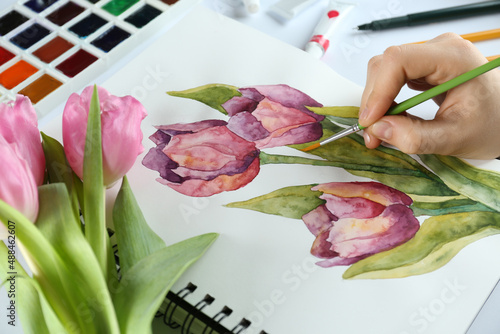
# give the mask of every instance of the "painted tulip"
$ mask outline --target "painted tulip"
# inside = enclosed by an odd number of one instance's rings
[[[41,142],[40,134],[38,128],[37,115],[28,97],[17,95],[15,101],[7,104],[0,104],[0,137],[3,137],[9,145],[14,146],[19,155],[27,162],[33,174],[37,185],[42,185],[44,180],[45,168],[45,159]]]
[[[300,91],[286,85],[264,85],[238,89],[242,96],[233,97],[222,105],[230,117],[227,128],[246,140],[255,142],[259,149],[310,142],[319,139],[322,135],[322,127],[320,123],[325,117],[315,114],[305,107],[321,107],[322,105]]]
[[[16,146],[12,146],[2,137],[0,137],[0,155],[2,158],[2,162],[0,165],[0,199],[26,216],[30,221],[35,222],[38,212],[38,193],[36,181],[29,163],[22,157],[21,152]],[[5,239],[7,235],[7,230],[3,224],[0,224],[0,238]]]
[[[349,265],[369,256],[395,247],[407,241],[413,237],[420,227],[418,220],[414,217],[413,212],[409,207],[412,202],[411,198],[402,192],[376,182],[335,182],[317,185],[311,189],[324,193],[319,197],[327,202],[301,217],[308,228],[316,237],[310,252],[317,257],[324,259],[316,264],[324,267],[343,265]]]
[[[161,177],[158,181],[185,195],[196,197],[205,197],[225,191],[235,190],[249,183],[258,174],[260,167],[259,152],[254,143],[243,139],[232,132],[226,127],[227,123],[221,120],[207,120],[194,123],[157,126],[158,131],[149,138],[157,145],[147,153],[142,162],[147,168],[158,171]]]
[[[98,87],[98,93],[101,112],[101,123],[104,179],[104,185],[108,186],[124,176],[133,165],[138,155],[144,150],[142,143],[143,136],[140,126],[141,122],[147,114],[141,103],[131,96],[118,97],[111,94],[102,87]],[[64,150],[69,163],[76,174],[81,178],[83,177],[83,162],[88,115],[94,87],[90,86],[84,89],[81,95],[75,93],[70,96],[65,106],[63,114],[63,136]]]

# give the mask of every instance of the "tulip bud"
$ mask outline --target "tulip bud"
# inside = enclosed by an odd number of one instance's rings
[[[16,100],[8,104],[0,104],[0,137],[4,138],[8,144],[15,146],[18,153],[27,163],[33,174],[37,185],[42,185],[44,180],[45,168],[45,160],[40,135],[38,128],[37,117],[36,113],[28,97],[17,95]]]
[[[225,191],[235,190],[249,183],[258,173],[260,168],[259,161],[259,152],[256,148],[254,143],[245,140],[231,132],[226,126],[227,122],[219,120],[207,120],[189,124],[178,124],[159,126],[157,132],[149,138],[157,145],[149,151],[143,159],[143,165],[159,172],[161,177],[158,181],[185,195],[200,197],[210,196]]]
[[[2,163],[0,163],[0,199],[25,215],[30,221],[35,222],[38,212],[38,191],[34,176],[28,163],[25,159],[21,157],[19,150],[12,146],[2,137],[0,137],[0,155],[2,158]],[[7,235],[7,230],[3,224],[0,224],[0,238],[4,239]]]
[[[322,127],[320,122],[325,118],[310,111],[305,107],[321,107],[322,105],[300,91],[286,85],[270,85],[268,86],[257,86],[238,89],[242,96],[233,97],[222,105],[230,117],[227,128],[246,140],[255,142],[258,149],[305,143],[319,139],[322,135]]]
[[[409,206],[412,202],[411,198],[405,194],[397,190],[376,182],[335,182],[314,186],[312,190],[324,192],[320,197],[327,202],[301,217],[308,228],[316,237],[311,250],[312,254],[325,260],[318,262],[318,265],[325,267],[344,265],[349,265],[369,256],[395,247],[411,239],[419,229],[420,225]]]
[[[138,155],[143,152],[142,140],[143,136],[140,127],[141,121],[148,115],[141,103],[131,96],[118,97],[111,94],[102,87],[98,87],[98,91],[101,115],[104,185],[109,186],[125,175],[134,163]],[[63,136],[64,150],[69,163],[76,174],[81,178],[83,177],[83,164],[88,115],[93,91],[93,87],[89,86],[84,89],[81,95],[75,93],[71,95],[66,104],[63,114]]]

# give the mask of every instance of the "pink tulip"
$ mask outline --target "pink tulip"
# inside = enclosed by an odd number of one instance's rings
[[[319,139],[322,135],[322,127],[320,123],[325,117],[312,112],[305,107],[321,107],[322,105],[300,91],[286,85],[265,85],[238,89],[242,96],[233,97],[222,105],[230,117],[227,128],[246,140],[255,142],[259,149],[310,142]]]
[[[320,197],[327,202],[301,217],[308,228],[316,237],[310,253],[325,260],[316,263],[323,267],[328,267],[342,265],[349,265],[369,256],[395,247],[407,241],[413,237],[420,227],[418,220],[414,217],[413,212],[409,207],[412,202],[411,198],[397,190],[376,182],[335,182],[315,186],[311,190],[324,192]]]
[[[38,194],[37,185],[33,174],[28,162],[21,156],[21,152],[14,146],[10,145],[3,137],[0,137],[0,155],[2,158],[2,163],[0,163],[0,199],[25,215],[30,221],[35,222],[38,212]],[[7,235],[7,230],[3,224],[0,224],[0,238],[5,239]]]
[[[196,197],[207,197],[225,191],[231,191],[242,187],[254,179],[260,170],[259,152],[254,143],[245,140],[231,132],[226,126],[227,122],[219,120],[207,120],[194,123],[158,126],[158,131],[149,138],[158,146],[151,149],[143,159],[143,165],[150,169],[158,171],[161,177],[158,181],[185,195]]]
[[[108,186],[124,176],[133,165],[138,155],[143,152],[142,140],[143,136],[140,127],[141,122],[147,114],[141,103],[131,96],[118,97],[111,94],[102,87],[98,87],[98,91],[101,113],[101,122],[104,178],[104,185]],[[89,86],[84,89],[81,95],[74,93],[69,98],[63,111],[63,140],[65,153],[71,167],[79,177],[83,178],[83,162],[88,116],[93,87]]]
[[[0,137],[3,137],[9,145],[14,146],[19,155],[26,161],[34,176],[37,185],[42,185],[44,180],[45,168],[45,159],[41,143],[40,133],[39,133],[36,113],[28,97],[17,95],[16,100],[8,104],[0,104]]]

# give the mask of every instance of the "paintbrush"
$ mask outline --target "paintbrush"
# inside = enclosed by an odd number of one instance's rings
[[[387,111],[386,115],[396,115],[445,92],[499,66],[500,66],[500,58],[497,58],[474,69],[448,81],[432,88],[404,101],[398,104],[393,106]],[[302,149],[304,152],[312,150],[336,140],[357,132],[365,128],[358,123],[326,139]]]

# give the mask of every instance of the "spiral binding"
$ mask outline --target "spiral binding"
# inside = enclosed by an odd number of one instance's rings
[[[184,299],[198,288],[190,282],[187,286],[175,293],[171,291],[168,292],[162,305],[154,317],[159,318],[161,317],[165,325],[175,329],[180,327],[182,334],[243,334],[246,329],[250,327],[251,322],[244,318],[235,326],[230,330],[220,323],[221,321],[230,316],[233,311],[229,307],[225,306],[218,313],[211,317],[202,312],[204,308],[210,305],[214,302],[215,298],[207,294],[204,298],[194,305]],[[120,263],[117,244],[113,242],[112,247],[119,277],[120,279]],[[184,318],[181,324],[175,321],[174,318],[180,310],[187,314]],[[193,332],[192,327],[196,320],[198,323],[198,328],[203,327],[202,331]],[[114,235],[114,231],[108,228],[108,233],[111,239]],[[266,331],[262,331],[258,334],[268,334]],[[165,308],[165,311],[159,311]]]
[[[204,298],[194,305],[184,299],[198,288],[190,282],[187,286],[175,293],[169,291],[160,310],[165,306],[165,311],[157,311],[156,318],[162,318],[164,324],[172,328],[180,328],[182,334],[243,334],[246,329],[250,327],[251,322],[244,318],[233,328],[229,329],[220,323],[222,320],[230,316],[233,312],[229,307],[225,306],[218,313],[211,317],[202,312],[203,309],[213,303],[215,299],[211,296],[207,294]],[[182,309],[186,314],[183,319],[182,324],[175,321],[174,316],[178,309]],[[194,332],[192,331],[192,327],[195,320],[199,323],[197,328],[204,328]],[[261,331],[260,334],[268,334],[264,331]]]

